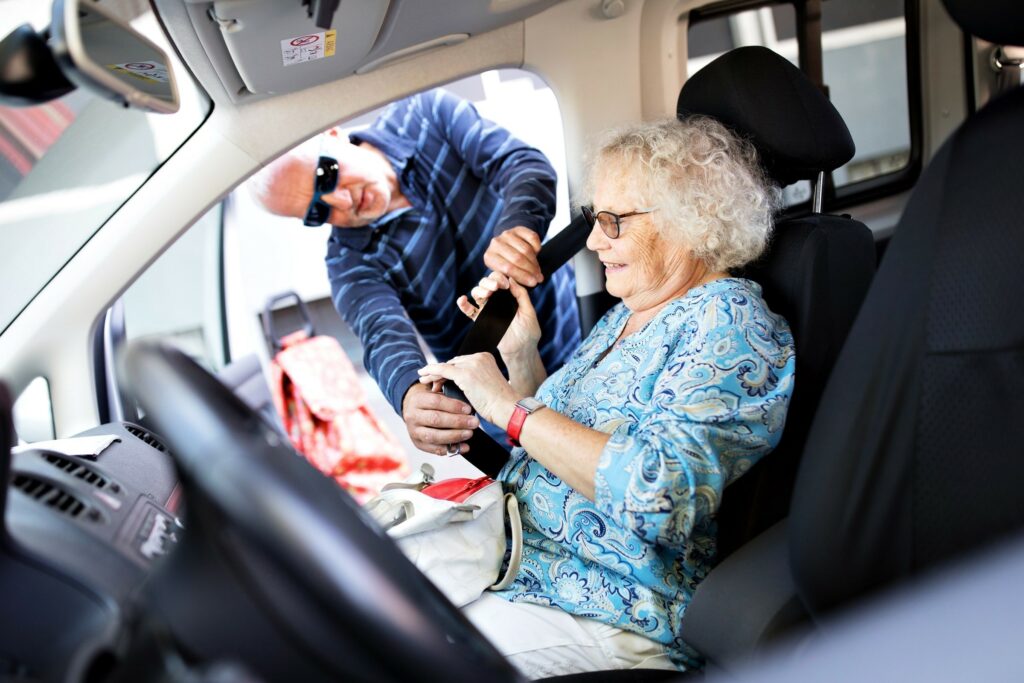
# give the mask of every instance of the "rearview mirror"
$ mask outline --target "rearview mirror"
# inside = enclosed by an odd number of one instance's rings
[[[54,0],[53,17],[50,29],[53,51],[67,77],[76,84],[124,105],[160,113],[175,113],[179,107],[178,93],[173,72],[166,54],[154,43],[111,14],[106,8],[88,0]]]

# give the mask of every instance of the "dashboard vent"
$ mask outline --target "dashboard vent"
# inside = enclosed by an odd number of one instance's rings
[[[27,474],[16,474],[13,480],[13,486],[32,498],[62,514],[74,518],[85,517],[91,520],[96,521],[100,519],[100,514],[76,496],[49,481]]]
[[[133,424],[125,423],[124,426],[127,431],[134,436],[154,448],[164,453],[168,452],[167,447],[153,434],[138,426]]]
[[[89,467],[71,458],[52,453],[45,453],[43,457],[50,464],[87,483],[97,488],[110,490],[116,492],[120,490],[119,486]]]

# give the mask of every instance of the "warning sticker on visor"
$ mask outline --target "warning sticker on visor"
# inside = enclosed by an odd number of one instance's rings
[[[281,42],[283,65],[287,66],[321,59],[333,56],[335,52],[336,38],[336,30],[305,35],[283,40]]]

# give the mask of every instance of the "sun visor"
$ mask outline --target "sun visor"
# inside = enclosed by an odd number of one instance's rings
[[[289,93],[347,77],[354,73],[364,73],[413,55],[445,47],[523,19],[556,4],[558,0],[347,0],[339,2],[328,31],[317,26],[300,0],[185,0],[188,17],[210,62],[230,97],[236,101],[250,96]],[[156,5],[171,4],[175,0],[156,0]]]
[[[341,78],[352,73],[372,49],[382,25],[389,6],[387,2],[340,2],[329,29],[318,28],[299,1],[265,0],[219,0],[212,3],[194,3],[192,9],[205,6],[205,12],[190,12],[201,41],[226,85],[231,82],[227,67],[232,66],[245,90],[258,95],[291,92]],[[228,56],[232,65],[217,62],[215,55]]]

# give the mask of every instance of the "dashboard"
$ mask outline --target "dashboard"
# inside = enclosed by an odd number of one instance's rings
[[[0,674],[35,680],[91,680],[101,675],[106,662],[116,661],[125,643],[128,628],[137,616],[134,598],[154,565],[176,545],[184,529],[179,521],[181,494],[170,454],[162,439],[146,427],[128,422],[105,424],[68,439],[14,448],[7,463],[4,520],[0,557],[0,585],[18,587],[6,592],[0,625]],[[80,455],[83,443],[90,444],[85,455]]]

